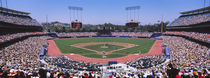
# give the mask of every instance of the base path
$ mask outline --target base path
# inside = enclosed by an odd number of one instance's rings
[[[81,43],[70,45],[71,46],[84,49],[87,50],[95,52],[100,55],[106,54],[104,55],[114,54],[111,52],[118,51],[130,48],[135,47],[140,45],[137,45],[128,43],[124,43],[110,42],[92,42],[90,43]],[[98,44],[108,44],[120,46],[123,46],[124,48],[114,50],[106,52],[105,53],[91,49],[85,48],[85,46],[96,45]],[[105,47],[107,46],[102,46]]]
[[[52,40],[48,40],[49,44],[48,49],[48,55],[54,57],[63,56],[67,56],[72,59],[72,60],[85,62],[90,63],[108,63],[110,61],[117,61],[118,63],[122,63],[130,61],[133,61],[143,56],[159,55],[162,53],[162,49],[161,45],[162,41],[160,40],[156,40],[152,47],[147,54],[130,54],[126,56],[118,58],[103,59],[95,58],[84,57],[84,56],[77,54],[63,54],[56,45],[54,41]]]

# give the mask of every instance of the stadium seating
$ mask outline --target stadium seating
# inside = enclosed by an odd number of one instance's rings
[[[0,43],[8,41],[13,39],[18,38],[29,35],[33,35],[42,34],[46,34],[43,32],[27,32],[25,33],[18,33],[8,34],[0,35]]]
[[[3,33],[8,32],[6,33],[17,32],[15,33],[20,32],[38,32],[42,31],[42,27],[40,23],[36,20],[29,16],[30,13],[19,11],[11,9],[0,7],[0,33]]]
[[[206,33],[190,32],[185,32],[181,31],[183,32],[177,31],[173,31],[171,32],[165,32],[165,34],[169,34],[182,35],[186,36],[199,40],[210,43],[210,34]]]
[[[60,37],[68,37],[81,36],[97,36],[96,33],[97,32],[74,32],[72,33],[58,33],[57,35]]]
[[[36,20],[31,18],[32,17],[26,16],[18,16],[13,14],[5,13],[0,13],[0,19],[1,17],[0,22],[3,22],[10,23],[14,24],[28,26],[41,26]]]
[[[203,14],[196,15],[186,16],[182,16],[176,19],[174,20],[176,21],[174,21],[167,26],[186,26],[198,24],[210,21],[210,13],[205,13]]]
[[[112,36],[136,36],[149,37],[153,34],[152,33],[144,32],[112,32]]]
[[[137,60],[133,62],[133,61],[125,63],[127,64],[138,69],[143,69],[148,68],[153,66],[157,66],[157,65],[162,63],[166,61],[166,56],[163,54],[159,56],[146,56],[142,57]]]
[[[168,78],[210,78],[210,68],[209,64],[210,60],[209,55],[210,57],[210,51],[209,47],[201,45],[200,44],[186,39],[181,37],[173,36],[168,36],[158,35],[157,37],[162,40],[162,46],[167,46],[170,51],[170,59],[164,53],[164,52],[160,55],[151,56],[151,55],[140,57],[134,61],[126,62],[127,68],[131,67],[139,71],[125,70],[115,70],[116,68],[112,68],[113,70],[102,70],[102,68],[108,64],[89,63],[72,60],[72,59],[63,55],[62,56],[54,57],[46,55],[47,56],[40,56],[40,51],[43,46],[48,46],[47,39],[54,39],[49,36],[40,36],[30,37],[23,40],[7,46],[3,48],[0,48],[0,78],[108,78]],[[39,26],[41,27],[39,23],[34,19],[27,15],[20,15],[8,13],[2,12],[4,13],[0,13],[0,23],[9,23],[9,25],[30,27],[31,26]],[[197,24],[210,21],[210,12],[201,14],[182,16],[177,19],[169,25],[172,26],[185,26]],[[164,34],[170,34],[183,35],[200,40],[207,42],[209,42],[210,38],[210,34],[205,33],[189,32],[185,32],[175,31],[173,32],[167,32]],[[0,43],[7,43],[7,41],[29,35],[44,34],[46,33],[42,32],[24,32],[22,33],[17,33],[0,35]],[[112,32],[112,36],[136,36],[151,37],[153,33],[145,32]],[[73,32],[69,33],[55,33],[59,37],[91,36],[97,36],[97,32]],[[132,57],[128,59],[123,58],[119,60],[129,60],[135,57]],[[75,58],[81,58],[80,56]],[[143,44],[139,46],[144,46]]]
[[[13,76],[17,75],[18,72],[24,73],[23,77],[27,76],[30,77],[41,77],[41,73],[44,73],[45,76],[50,77],[50,75],[56,75],[55,77],[65,76],[72,77],[82,77],[86,76],[91,77],[101,77],[102,75],[99,70],[100,70],[101,64],[87,63],[72,60],[71,58],[65,57],[64,56],[58,57],[52,57],[46,56],[42,59],[47,63],[40,62],[36,59],[39,59],[39,51],[42,46],[45,45],[46,42],[49,37],[42,36],[44,37],[32,37],[25,40],[12,45],[0,50],[0,56],[1,60],[0,61],[2,73],[7,71],[11,74],[7,74]],[[199,45],[199,44],[192,42],[180,37],[162,36],[161,37],[159,37],[163,39],[163,44],[168,46],[170,49],[172,57],[171,62],[176,68],[180,70],[179,75],[182,76],[192,76],[194,77],[201,76],[190,71],[194,71],[201,74],[201,75],[205,75],[207,78],[208,72],[207,67],[207,63],[209,59],[208,56],[210,52],[210,51],[207,47]],[[138,69],[140,71],[132,72],[107,72],[108,73],[103,75],[106,77],[109,77],[111,73],[111,76],[116,77],[148,77],[152,76],[161,77],[167,77],[168,69],[167,67],[168,63],[164,64],[167,59],[164,55],[159,55],[161,56],[147,56],[141,57],[135,61],[131,61],[126,63],[127,65]],[[44,72],[40,70],[45,70]],[[55,74],[60,74],[59,76]],[[35,72],[33,73],[29,73],[31,72]],[[2,78],[3,76],[0,75]],[[151,68],[149,69],[146,68]]]
[[[209,33],[210,27],[210,7],[208,7],[210,6],[194,10],[183,12],[181,12],[181,16],[173,21],[169,24],[168,24],[166,29],[168,30],[166,31],[180,31],[195,32]]]

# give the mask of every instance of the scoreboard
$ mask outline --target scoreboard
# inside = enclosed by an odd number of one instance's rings
[[[82,28],[82,23],[80,22],[72,22],[71,25],[73,29],[78,29]]]
[[[139,22],[128,22],[127,24],[126,22],[126,27],[130,28],[137,27],[139,26]]]

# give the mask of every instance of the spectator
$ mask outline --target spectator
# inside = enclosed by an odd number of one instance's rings
[[[188,16],[184,16],[180,17],[168,25],[169,26],[187,26],[191,25],[198,24],[210,21],[209,18],[210,20],[210,13],[203,13],[205,14],[194,15]]]
[[[10,23],[14,24],[28,26],[42,26],[34,19],[33,19],[29,16],[20,16],[12,14],[6,13],[2,13],[1,11],[0,15],[0,19],[1,17],[0,22],[3,22]]]

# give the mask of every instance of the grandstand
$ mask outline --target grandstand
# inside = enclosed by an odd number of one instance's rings
[[[209,32],[210,28],[210,6],[208,7],[207,7],[199,9],[189,11],[183,12],[181,12],[182,15],[178,18],[176,19],[167,26],[167,30],[170,31],[186,31],[191,32],[189,31],[198,32]]]
[[[139,32],[135,31],[131,32],[119,28],[120,32],[114,32],[115,27],[108,24],[104,26],[92,26],[99,32],[92,32],[88,31],[82,32],[65,31],[61,32],[43,32],[42,27],[36,20],[29,16],[30,13],[0,7],[0,78],[210,78],[210,13],[210,6],[203,8],[185,12],[181,12],[182,15],[169,24],[167,28],[168,31],[164,33],[154,32]],[[61,25],[57,25],[58,28]]]
[[[42,31],[42,28],[40,24],[34,19],[29,16],[30,13],[19,11],[6,8],[2,7],[0,7],[0,32],[3,33],[10,32],[8,33],[15,32],[29,32]]]
[[[167,26],[167,32],[164,34],[168,35],[172,35],[181,36],[186,38],[190,38],[191,39],[199,42],[203,44],[204,45],[208,45],[206,46],[210,45],[210,36],[209,32],[210,28],[210,6],[203,8],[189,11],[183,12],[181,12],[182,15],[178,18],[176,19]]]

